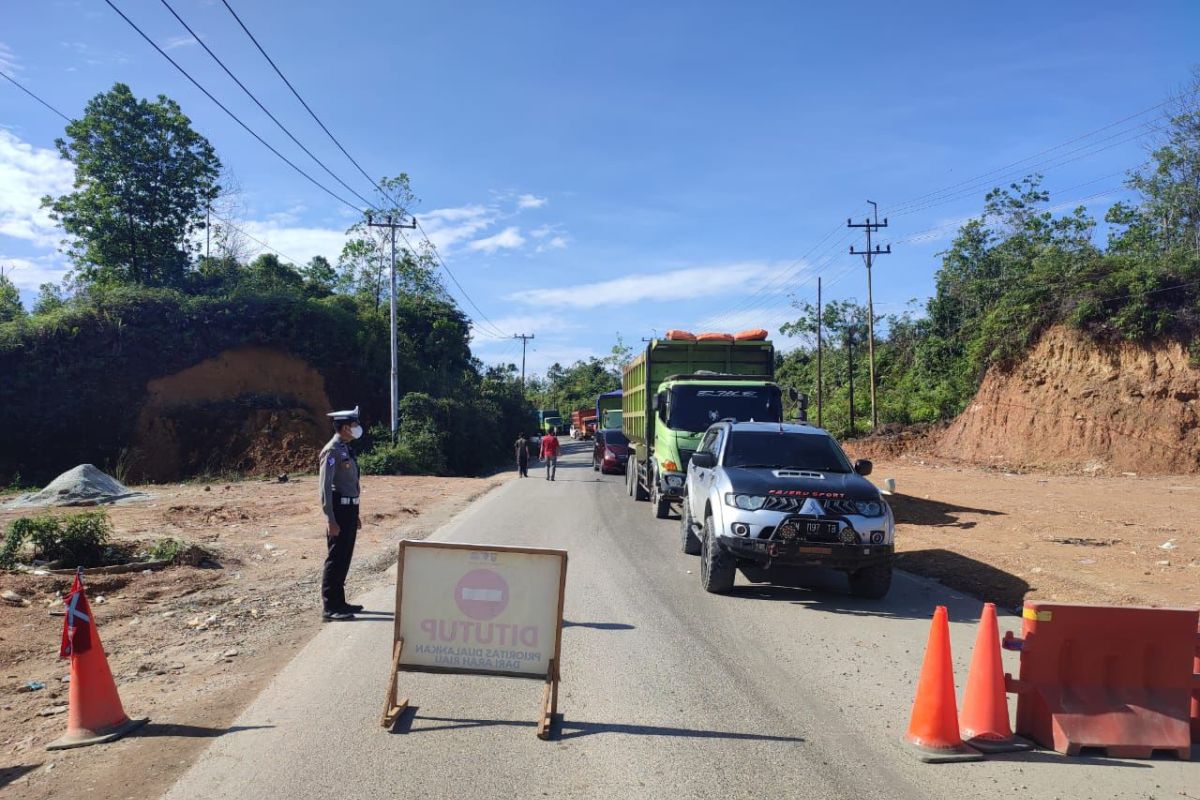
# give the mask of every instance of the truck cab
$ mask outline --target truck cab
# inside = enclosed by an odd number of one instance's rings
[[[622,427],[632,446],[626,474],[628,493],[637,500],[649,500],[657,518],[666,519],[686,494],[686,466],[708,427],[721,419],[750,420],[779,423],[783,418],[783,398],[779,387],[774,382],[774,350],[762,331],[753,337],[703,334],[689,339],[657,339],[623,369]],[[705,336],[721,337],[706,341]]]

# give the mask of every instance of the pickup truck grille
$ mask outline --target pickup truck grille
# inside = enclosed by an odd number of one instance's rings
[[[769,495],[763,507],[765,510],[798,513],[809,498],[773,495]],[[825,515],[850,515],[858,513],[853,501],[841,499],[821,499],[816,501],[823,508]]]

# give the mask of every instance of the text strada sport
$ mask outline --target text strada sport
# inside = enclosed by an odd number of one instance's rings
[[[767,491],[769,495],[780,496],[812,498],[819,499],[843,499],[847,496],[844,492],[826,491],[820,491],[796,489],[771,489]]]

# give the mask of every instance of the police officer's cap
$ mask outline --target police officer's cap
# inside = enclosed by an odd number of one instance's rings
[[[347,422],[357,422],[359,418],[359,408],[357,405],[351,410],[335,411],[326,415],[332,419],[335,424]]]

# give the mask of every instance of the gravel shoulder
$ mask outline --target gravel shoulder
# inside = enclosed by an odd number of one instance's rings
[[[103,759],[93,747],[47,754],[43,746],[63,734],[65,715],[38,713],[66,704],[68,667],[57,656],[62,626],[60,595],[70,578],[0,572],[0,591],[11,590],[32,602],[28,607],[0,606],[0,665],[3,690],[0,721],[0,786],[8,797],[38,800],[84,789],[95,800],[131,796],[131,775],[136,777],[136,797],[157,797],[240,712],[319,629],[319,584],[325,543],[314,476],[298,476],[285,483],[254,481],[138,487],[151,494],[150,500],[107,507],[119,540],[145,540],[174,537],[205,547],[219,566],[180,566],[152,572],[85,577],[102,639],[128,715],[152,718],[142,734],[106,747]],[[401,538],[424,538],[476,499],[509,479],[508,474],[489,478],[365,477],[363,518],[347,593],[361,595],[386,581],[386,569],[394,560],[393,544]],[[0,530],[13,518],[42,510],[0,509]],[[45,683],[45,690],[21,691],[29,680]]]

